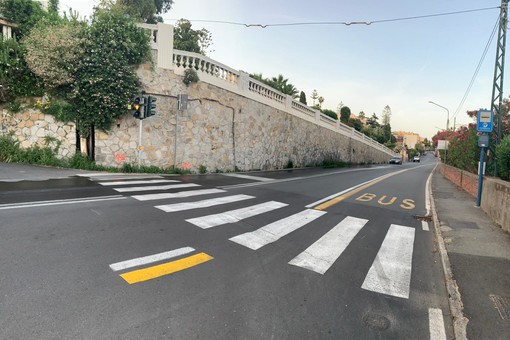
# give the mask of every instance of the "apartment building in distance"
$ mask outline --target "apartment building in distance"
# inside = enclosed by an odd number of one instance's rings
[[[415,145],[418,144],[423,143],[423,138],[419,136],[419,134],[413,132],[399,131],[395,131],[391,133],[396,137],[397,141],[397,145],[403,146],[407,146],[407,149],[411,149],[415,148]]]

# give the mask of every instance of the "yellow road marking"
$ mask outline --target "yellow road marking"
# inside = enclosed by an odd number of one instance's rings
[[[414,168],[406,169],[402,170],[392,173],[388,174],[362,186],[355,189],[344,194],[336,197],[317,206],[312,209],[319,210],[324,210],[336,204],[365,189],[386,179],[395,175],[415,169],[419,167]]]
[[[214,258],[204,252],[174,261],[150,267],[125,273],[120,275],[124,280],[130,284],[146,281],[152,279],[177,272],[186,269],[190,268],[197,265],[208,261]]]

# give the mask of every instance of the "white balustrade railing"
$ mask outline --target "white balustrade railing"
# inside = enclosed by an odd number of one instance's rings
[[[203,81],[214,80],[214,85],[225,86],[229,90],[233,89],[238,93],[256,100],[259,98],[262,102],[272,105],[280,109],[283,107],[288,112],[339,132],[354,139],[361,141],[389,154],[394,154],[391,150],[374,140],[335,119],[323,114],[318,110],[309,107],[295,100],[291,97],[251,77],[246,73],[241,71],[237,71],[227,66],[200,54],[185,51],[173,50],[172,62],[174,70],[181,71],[188,69],[194,69]]]

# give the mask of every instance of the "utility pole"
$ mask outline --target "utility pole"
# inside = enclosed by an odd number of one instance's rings
[[[503,88],[504,64],[506,41],[506,34],[508,19],[508,4],[509,0],[502,0],[501,3],[498,35],[496,56],[493,85],[491,101],[491,109],[496,117],[496,129],[497,134],[495,142],[495,147],[501,142],[501,126],[502,124],[501,109],[503,97]],[[497,166],[495,163],[495,175],[497,175]]]

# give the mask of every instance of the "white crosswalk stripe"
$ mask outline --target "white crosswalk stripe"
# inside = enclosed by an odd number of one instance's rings
[[[227,191],[219,189],[201,189],[199,190],[184,191],[173,193],[164,193],[152,194],[136,195],[130,196],[140,201],[158,200],[163,199],[183,198],[203,195],[210,194],[223,193]]]
[[[246,233],[230,238],[231,241],[247,247],[251,249],[256,250],[270,243],[272,243],[278,240],[282,237],[294,231],[318,218],[326,213],[325,211],[321,211],[308,209],[272,223],[254,231]]]
[[[127,185],[134,185],[145,184],[166,183],[171,183],[180,182],[177,180],[157,179],[153,180],[147,180],[127,181],[119,181],[103,182],[97,183],[103,186],[108,186]]]
[[[348,216],[303,252],[290,261],[289,264],[305,268],[316,272],[323,275],[333,264],[343,252],[358,233],[368,221],[368,220]]]
[[[415,232],[414,228],[392,224],[389,229],[376,257],[362,285],[363,289],[403,298],[409,298],[409,294],[412,264],[412,257]]]
[[[183,184],[175,184],[160,186],[144,186],[132,187],[114,188],[112,188],[118,192],[132,192],[147,191],[164,190],[182,188],[191,187],[195,187],[200,186],[200,185],[192,183],[187,183]]]
[[[244,219],[287,206],[288,204],[283,203],[275,201],[271,201],[243,208],[229,211],[222,213],[210,215],[189,219],[185,220],[203,229],[206,229],[229,223],[235,223]]]
[[[154,206],[157,208],[166,212],[172,212],[188,210],[208,207],[230,203],[256,198],[253,196],[238,194],[240,195],[235,195],[205,200],[193,202],[178,203],[174,204],[162,205]]]

